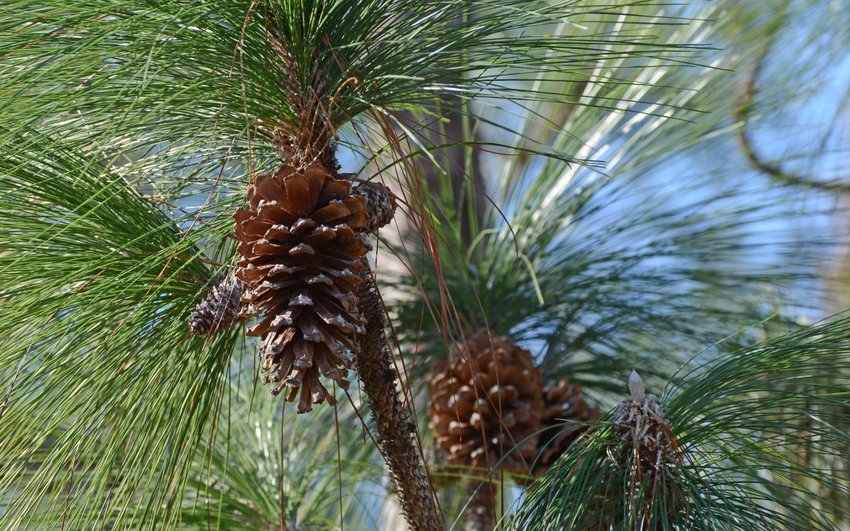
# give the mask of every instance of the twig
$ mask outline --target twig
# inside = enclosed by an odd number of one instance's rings
[[[750,122],[750,113],[757,91],[757,82],[765,61],[771,49],[778,30],[774,30],[769,39],[757,56],[753,67],[750,71],[740,95],[732,111],[732,116],[740,125],[736,130],[736,136],[742,151],[748,162],[753,168],[762,172],[775,180],[788,184],[822,190],[846,192],[850,191],[850,184],[833,181],[829,182],[821,182],[811,177],[794,173],[782,168],[779,164],[767,161],[757,153],[748,130]]]

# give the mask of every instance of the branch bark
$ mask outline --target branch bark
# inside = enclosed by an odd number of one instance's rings
[[[777,181],[787,184],[829,191],[835,191],[845,193],[850,192],[850,184],[842,182],[828,182],[820,181],[810,176],[798,174],[782,168],[780,164],[765,160],[756,150],[749,131],[751,110],[758,91],[758,80],[768,56],[772,50],[777,37],[778,29],[774,29],[769,35],[765,43],[754,60],[754,64],[748,74],[740,94],[732,111],[732,116],[738,123],[736,130],[736,136],[742,152],[750,166]],[[783,6],[784,11],[787,7],[787,1]]]
[[[464,527],[464,531],[490,531],[494,530],[496,525],[494,496],[493,492],[494,488],[493,484],[489,481],[471,482],[468,487],[468,492],[470,499],[465,518]]]
[[[443,529],[442,523],[435,496],[414,439],[416,427],[401,399],[397,389],[397,377],[384,333],[384,313],[379,294],[372,280],[370,267],[366,266],[367,281],[358,290],[358,302],[361,311],[366,320],[366,332],[360,342],[360,348],[355,354],[355,363],[376,423],[378,446],[394,479],[402,511],[411,529],[415,531],[438,531]]]

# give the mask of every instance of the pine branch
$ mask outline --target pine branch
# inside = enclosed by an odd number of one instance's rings
[[[411,528],[415,530],[441,530],[442,526],[436,500],[422,458],[415,445],[416,425],[398,395],[396,374],[384,332],[384,315],[379,293],[370,279],[358,291],[358,304],[366,320],[366,332],[360,342],[360,349],[355,352],[357,371],[362,382],[376,422],[379,446],[395,481],[403,512]],[[366,272],[370,274],[367,263]]]
[[[738,100],[732,110],[732,115],[739,124],[736,130],[736,137],[742,152],[749,163],[753,168],[781,183],[833,192],[850,192],[850,184],[835,181],[827,182],[821,182],[809,175],[799,174],[783,168],[780,163],[768,161],[758,152],[749,129],[752,124],[751,114],[758,91],[758,81],[764,67],[765,62],[773,49],[780,30],[787,17],[788,2],[785,1],[779,15],[777,27],[771,29],[764,43],[754,59],[754,63],[748,73]]]
[[[494,485],[489,481],[480,482],[472,481],[467,487],[467,492],[469,495],[469,501],[465,512],[464,531],[492,531],[495,527],[496,522],[495,513]]]
[[[625,529],[838,529],[850,519],[850,482],[846,473],[850,418],[850,362],[845,354],[850,343],[850,319],[846,315],[702,364],[671,384],[660,399],[649,394],[637,377],[629,380],[631,395],[598,425],[579,440],[532,489],[520,505],[514,523],[523,529],[548,529],[551,522],[568,529],[595,525]]]

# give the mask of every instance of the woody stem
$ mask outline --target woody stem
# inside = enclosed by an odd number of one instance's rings
[[[379,449],[386,462],[395,482],[402,511],[411,529],[417,531],[433,531],[442,529],[442,523],[434,494],[414,439],[415,425],[399,396],[397,388],[397,376],[384,332],[384,312],[378,291],[372,280],[370,267],[365,267],[366,282],[358,289],[358,305],[366,321],[366,329],[355,357],[356,366],[375,420]]]
[[[468,493],[470,497],[465,519],[464,526],[464,531],[491,531],[495,529],[495,512],[494,486],[492,482],[488,481],[477,482],[473,480],[468,487]]]

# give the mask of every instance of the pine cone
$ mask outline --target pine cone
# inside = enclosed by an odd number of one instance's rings
[[[548,386],[544,393],[545,409],[542,416],[543,427],[538,441],[539,453],[532,471],[533,475],[537,477],[543,475],[562,454],[566,452],[569,448],[582,433],[587,430],[587,426],[571,423],[591,422],[600,419],[600,411],[596,408],[589,405],[584,399],[581,386],[576,384],[570,384],[569,380],[564,379],[555,386]]]
[[[637,454],[641,474],[661,472],[680,461],[677,449],[678,445],[659,405],[655,396],[646,394],[643,382],[637,372],[633,371],[629,381],[631,396],[620,402],[617,408],[614,422],[615,432],[627,449],[629,454]]]
[[[241,243],[237,249],[242,258],[236,275],[251,287],[244,298],[261,314],[262,321],[249,331],[249,335],[261,335],[260,355],[263,360],[262,369],[267,372],[264,383],[279,382],[272,392],[275,396],[288,386],[287,401],[293,401],[300,387],[299,414],[311,410],[313,402],[334,402],[333,397],[319,380],[320,373],[344,387],[350,362],[343,347],[355,348],[355,334],[364,332],[354,290],[363,282],[361,257],[369,251],[362,233],[368,223],[363,198],[351,196],[351,182],[335,178],[321,165],[315,164],[302,171],[286,164],[273,174],[261,174],[248,191],[249,209],[236,212],[236,234]]]
[[[614,427],[616,436],[622,443],[621,462],[629,472],[629,492],[642,492],[642,496],[644,528],[648,528],[653,512],[651,506],[663,496],[668,520],[674,522],[685,522],[687,496],[680,482],[676,480],[677,470],[684,460],[683,452],[654,395],[646,394],[643,381],[634,370],[629,381],[631,396],[620,402],[615,413]]]
[[[525,474],[536,456],[537,438],[543,405],[543,383],[540,371],[533,366],[531,354],[505,338],[492,338],[486,333],[480,333],[475,338],[457,347],[451,361],[435,364],[434,373],[429,383],[431,397],[430,410],[437,446],[445,452],[450,463],[481,471],[498,465],[502,470]]]
[[[229,329],[240,317],[242,291],[245,286],[242,282],[231,275],[225,277],[213,286],[202,301],[198,303],[189,318],[189,327],[192,335],[213,335],[221,330]]]
[[[376,232],[392,220],[397,206],[395,196],[387,187],[380,183],[360,181],[356,184],[352,191],[352,195],[363,197],[367,214],[369,218],[368,232]]]

